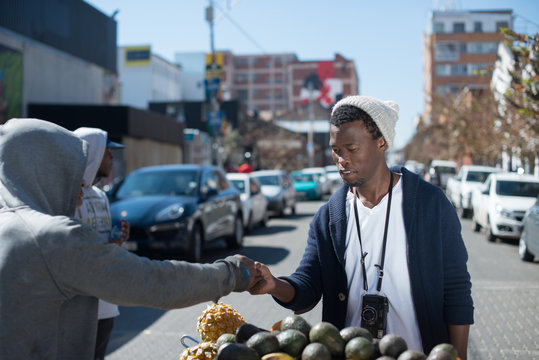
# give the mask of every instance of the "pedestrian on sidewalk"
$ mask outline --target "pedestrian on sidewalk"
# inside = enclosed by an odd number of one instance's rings
[[[2,360],[21,359],[93,359],[96,345],[98,299],[125,306],[147,306],[165,309],[180,308],[219,298],[233,291],[245,291],[253,284],[255,271],[253,261],[239,255],[228,257],[210,264],[195,264],[182,261],[157,261],[138,256],[115,244],[105,242],[92,228],[73,217],[81,190],[88,152],[88,144],[70,131],[49,122],[35,119],[12,119],[0,126],[0,353]]]
[[[111,149],[123,149],[123,145],[110,140],[106,131],[96,128],[82,127],[75,130],[74,133],[88,143],[88,156],[83,179],[84,180],[82,204],[76,208],[75,218],[91,226],[100,236],[104,243],[111,242],[120,245],[129,238],[129,223],[123,219],[118,229],[122,236],[118,236],[116,232],[111,232],[112,228],[109,203],[106,193],[97,185],[101,180],[109,177],[112,171],[113,159]],[[99,360],[104,359],[110,337],[114,324],[114,318],[120,314],[118,306],[99,298],[98,307],[98,320],[95,353],[94,359]]]
[[[350,326],[362,326],[368,328],[375,338],[379,338],[388,333],[399,335],[407,342],[408,348],[429,353],[434,346],[441,343],[450,343],[455,346],[462,360],[466,360],[469,325],[473,323],[473,306],[470,276],[467,269],[467,252],[461,236],[461,227],[457,214],[441,190],[402,167],[389,170],[384,154],[392,147],[398,115],[398,105],[390,101],[383,101],[367,96],[350,96],[339,101],[333,108],[330,120],[330,149],[344,184],[315,215],[310,225],[305,253],[296,271],[290,276],[275,278],[266,266],[257,262],[260,278],[251,290],[252,294],[271,294],[280,305],[298,312],[309,311],[323,298],[322,320],[332,323],[339,328]],[[370,322],[368,308],[377,308],[378,320]]]

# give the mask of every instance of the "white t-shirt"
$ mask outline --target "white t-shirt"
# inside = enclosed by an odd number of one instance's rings
[[[380,295],[384,295],[388,298],[389,306],[387,322],[387,333],[399,335],[406,341],[408,348],[423,351],[419,329],[412,299],[409,273],[407,263],[407,244],[402,209],[402,179],[393,188],[386,248],[382,286]],[[388,194],[372,209],[366,208],[358,198],[357,203],[363,251],[367,253],[365,261],[369,294],[378,294],[377,289],[379,270],[375,265],[380,264],[381,258]],[[360,326],[361,320],[362,296],[366,293],[363,287],[363,277],[360,256],[360,246],[357,234],[353,205],[355,195],[349,191],[347,198],[347,216],[348,220],[345,257],[345,268],[348,279],[349,294],[346,321],[346,326]]]

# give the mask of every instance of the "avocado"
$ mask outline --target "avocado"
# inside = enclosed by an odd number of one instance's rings
[[[427,356],[427,360],[454,360],[455,358],[448,352],[442,349],[438,349],[430,352],[428,358]]]
[[[224,334],[223,334],[217,339],[216,344],[216,348],[219,349],[220,347],[221,346],[226,343],[236,343],[236,339],[234,334],[226,333]]]
[[[244,344],[234,343],[227,343],[220,347],[217,355],[216,360],[259,360],[259,356],[255,350],[250,348]]]
[[[280,332],[277,336],[278,341],[280,350],[294,357],[301,355],[302,351],[309,342],[308,338],[300,331],[295,329],[288,329]]]
[[[403,352],[407,349],[407,345],[404,339],[398,335],[392,334],[386,334],[380,339],[379,344],[379,348],[382,355],[390,356],[391,357],[396,358]]]
[[[307,337],[309,336],[309,332],[311,328],[310,324],[302,317],[293,313],[292,315],[289,315],[282,320],[280,326],[280,330],[282,331],[290,329],[295,329],[301,331]]]
[[[363,337],[367,339],[371,342],[372,342],[373,338],[371,334],[367,329],[357,326],[352,326],[344,328],[340,331],[340,333],[343,339],[347,342],[353,338],[358,337]]]
[[[371,359],[371,358],[374,353],[374,347],[371,341],[363,337],[356,337],[347,342],[345,349],[345,358],[348,360],[367,360]]]
[[[312,327],[309,333],[309,340],[312,342],[318,342],[326,346],[330,352],[334,356],[340,356],[344,353],[345,342],[341,336],[337,327],[331,323],[322,321],[318,323]]]
[[[332,358],[330,351],[321,343],[314,342],[307,345],[304,349],[301,355],[301,360],[331,360]]]
[[[416,350],[407,350],[402,353],[401,353],[397,359],[398,360],[426,360],[427,356],[421,352],[420,352]]]
[[[258,354],[261,357],[267,354],[279,351],[279,342],[274,334],[267,332],[258,332],[249,338],[246,343],[247,346],[255,350]]]
[[[456,348],[451,344],[447,343],[443,343],[436,345],[431,351],[431,353],[435,351],[442,350],[446,351],[448,353],[455,359],[459,356],[458,355]]]
[[[257,333],[262,331],[261,329],[254,325],[249,323],[246,323],[237,328],[236,333],[236,342],[240,343],[244,343],[253,335]]]

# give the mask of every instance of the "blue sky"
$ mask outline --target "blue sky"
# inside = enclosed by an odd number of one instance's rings
[[[295,53],[300,60],[332,60],[336,53],[355,61],[357,71],[360,78],[360,93],[397,102],[400,107],[400,116],[396,129],[395,148],[403,147],[414,134],[413,120],[424,109],[423,86],[422,39],[430,11],[449,5],[458,10],[512,9],[516,17],[515,30],[535,33],[539,30],[539,13],[539,0],[386,0],[382,1],[348,0],[318,1],[320,0],[214,0],[217,18],[224,11],[228,14],[219,18],[214,27],[215,50],[228,50],[237,55],[271,53]],[[119,9],[115,18],[118,23],[118,45],[152,45],[152,51],[168,60],[173,61],[175,52],[210,51],[210,35],[209,26],[205,19],[205,10],[210,0],[90,0],[86,1],[109,16]]]

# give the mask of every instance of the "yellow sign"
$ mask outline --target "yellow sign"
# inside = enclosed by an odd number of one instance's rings
[[[223,53],[215,53],[215,58],[213,58],[212,54],[206,54],[206,66],[205,79],[214,79],[222,77],[223,70],[224,57]]]
[[[124,62],[125,66],[150,66],[151,50],[151,46],[134,46],[132,47],[124,47]]]

